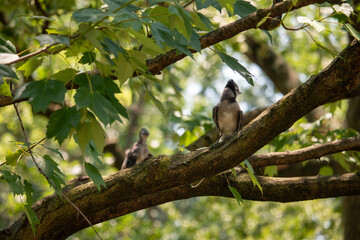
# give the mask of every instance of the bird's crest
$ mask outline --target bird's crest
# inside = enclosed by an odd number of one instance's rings
[[[230,79],[227,83],[225,87],[226,88],[228,88],[232,90],[232,93],[233,91],[236,97],[239,93],[242,93],[239,90],[238,85],[233,81],[235,80]]]

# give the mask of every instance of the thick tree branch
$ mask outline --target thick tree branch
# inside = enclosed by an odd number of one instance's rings
[[[185,186],[199,179],[213,176],[237,165],[249,157],[279,134],[287,129],[297,120],[315,108],[328,102],[347,97],[359,88],[360,58],[360,42],[354,42],[345,49],[329,66],[318,74],[311,77],[308,81],[292,91],[268,108],[246,126],[242,130],[237,136],[213,147],[195,151],[185,154],[178,154],[171,157],[161,155],[128,169],[123,170],[103,178],[108,187],[99,193],[93,183],[84,184],[68,191],[67,195],[70,200],[79,207],[92,222],[98,222],[108,218],[107,214],[112,211],[116,214],[123,214],[114,212],[118,206],[125,202],[130,206],[126,211],[135,211],[137,199],[169,189],[180,186]],[[34,207],[41,224],[37,228],[37,239],[53,239],[59,236],[66,236],[85,227],[86,223],[82,219],[78,219],[76,213],[69,204],[58,198],[47,198]],[[20,221],[11,227],[14,239],[22,239],[33,235],[30,226],[26,221]],[[342,188],[355,189],[355,183],[347,184],[343,183]],[[357,179],[358,175],[351,175]],[[319,191],[320,197],[324,194]],[[357,190],[352,194],[358,194]],[[155,201],[153,198],[148,201]],[[67,225],[63,223],[72,223]]]
[[[329,176],[299,177],[287,178],[274,178],[259,176],[257,178],[261,185],[263,190],[263,195],[254,185],[250,177],[246,173],[240,174],[236,179],[229,173],[207,178],[196,188],[186,185],[158,192],[140,196],[134,199],[129,199],[110,206],[105,207],[97,212],[88,212],[88,217],[97,222],[102,222],[132,212],[176,200],[189,198],[199,196],[212,196],[233,197],[228,188],[227,178],[231,186],[236,188],[241,194],[243,199],[263,201],[289,202],[341,196],[356,195],[360,190],[360,175],[352,173],[348,174]],[[48,236],[40,237],[38,232],[38,239],[64,239],[71,234],[88,226],[82,222],[77,220],[69,224],[65,224],[63,230],[54,237],[54,232],[48,232]],[[12,231],[28,220],[23,216],[11,228],[0,231],[0,236],[3,239],[9,239],[12,235]],[[39,204],[45,205],[52,204],[54,201],[59,203],[57,195],[54,194],[42,200]],[[30,239],[28,234],[26,239]],[[89,199],[91,201],[97,199]],[[35,208],[39,208],[38,204]]]
[[[353,150],[360,151],[360,136],[350,138],[338,140],[331,142],[322,144],[318,144],[294,151],[278,152],[266,154],[261,154],[250,156],[248,159],[253,167],[257,168],[274,165],[290,164],[305,161],[311,159],[316,159],[321,157],[327,155],[344,151]]]

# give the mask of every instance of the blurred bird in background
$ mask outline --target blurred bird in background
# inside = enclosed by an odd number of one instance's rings
[[[147,141],[149,134],[150,134],[148,130],[144,128],[142,128],[139,133],[139,137],[138,141],[133,144],[131,148],[127,149],[125,152],[125,156],[121,169],[129,168],[140,163],[146,159],[152,157],[152,155],[149,151],[149,150],[147,146]]]
[[[213,119],[216,125],[220,132],[220,138],[218,142],[222,142],[227,138],[238,132],[242,128],[243,122],[243,114],[237,101],[236,102],[236,97],[241,93],[237,84],[231,79],[227,83],[221,95],[220,101],[213,109]]]

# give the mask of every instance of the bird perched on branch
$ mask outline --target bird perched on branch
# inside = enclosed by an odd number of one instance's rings
[[[238,132],[242,128],[243,122],[243,113],[240,109],[238,102],[237,103],[236,98],[240,93],[238,86],[231,78],[227,83],[221,95],[220,101],[213,109],[213,119],[216,125],[220,132],[221,136],[218,142],[221,142],[232,135]]]
[[[147,129],[143,128],[142,128],[139,133],[139,137],[138,141],[133,144],[131,148],[127,149],[125,152],[125,156],[121,169],[129,168],[140,163],[146,159],[147,158],[152,157],[152,154],[150,153],[146,143],[149,135],[149,131]]]

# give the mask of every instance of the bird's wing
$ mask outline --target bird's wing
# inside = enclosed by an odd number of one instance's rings
[[[126,150],[125,154],[126,154],[122,167],[122,169],[127,168],[133,167],[136,163],[136,161],[138,157],[138,147],[134,146],[130,149]]]
[[[218,130],[220,130],[218,123],[218,105],[217,105],[213,108],[213,112],[212,116]]]
[[[238,118],[237,131],[241,131],[240,130],[243,126],[244,119],[242,110],[239,109],[238,114]]]

